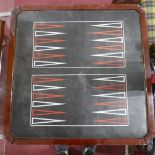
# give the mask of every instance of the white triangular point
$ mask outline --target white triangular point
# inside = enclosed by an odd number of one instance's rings
[[[123,22],[121,21],[119,22],[107,22],[102,24],[92,25],[90,26],[101,27],[105,27],[118,28],[122,28],[123,26]]]
[[[91,95],[93,96],[100,97],[113,98],[126,98],[126,93],[124,92],[119,92],[117,93],[113,93],[103,94]]]
[[[42,118],[32,117],[32,125],[35,124],[44,124],[55,123],[59,123],[67,121],[65,120],[52,119]]]
[[[66,88],[66,87],[53,86],[41,85],[33,85],[33,91],[37,91],[50,90],[54,90]]]
[[[51,66],[58,65],[67,64],[64,62],[58,62],[44,61],[34,61],[34,66],[37,67]]]
[[[95,39],[91,41],[102,42],[112,42],[119,43],[123,43],[124,41],[123,37],[116,37],[114,38],[110,38],[96,39]]]
[[[62,103],[52,102],[38,101],[32,101],[32,107],[40,107],[53,106],[60,106],[65,104],[67,103]]]
[[[56,32],[46,31],[35,31],[35,37],[44,36],[58,35],[62,35],[63,33],[63,35],[67,33],[60,32]]]
[[[49,46],[43,46],[35,45],[34,47],[34,51],[42,51],[55,50],[65,49],[65,47],[61,47]]]
[[[93,80],[102,81],[107,81],[120,82],[125,82],[125,76],[123,75],[121,76],[113,76],[100,78],[93,79]]]
[[[118,115],[127,115],[127,110],[125,109],[118,109],[114,110],[109,110],[99,111],[95,111],[91,113],[103,114],[107,114]]]
[[[124,56],[123,52],[118,52],[114,53],[110,53],[100,54],[96,54],[90,56],[103,57],[108,57],[119,58],[123,58]]]

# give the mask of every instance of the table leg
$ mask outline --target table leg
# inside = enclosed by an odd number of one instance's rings
[[[94,146],[86,146],[83,151],[83,155],[96,155],[96,145]]]
[[[56,146],[57,155],[69,155],[68,146],[66,145],[56,145],[55,148]]]

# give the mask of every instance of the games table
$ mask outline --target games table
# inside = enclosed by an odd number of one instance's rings
[[[12,23],[8,51],[8,61],[3,62],[1,66],[7,66],[6,73],[6,86],[3,97],[6,105],[5,124],[5,134],[8,140],[19,144],[23,143],[34,144],[137,144],[146,144],[152,140],[154,131],[154,119],[153,104],[151,90],[151,76],[147,38],[147,31],[144,12],[138,5],[76,5],[72,6],[25,7],[15,10],[12,14]]]

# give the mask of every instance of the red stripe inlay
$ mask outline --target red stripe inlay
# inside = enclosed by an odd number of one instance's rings
[[[101,90],[125,90],[126,88],[125,84],[119,84],[117,85],[113,85],[101,86],[93,87],[94,89]]]
[[[127,102],[125,101],[114,101],[112,102],[99,102],[94,104],[97,106],[106,106],[119,107],[127,107]]]
[[[108,45],[104,46],[100,46],[92,47],[93,48],[101,50],[109,50],[113,51],[124,50],[124,45],[120,44],[118,45],[117,43],[116,45],[112,45],[108,46],[110,45],[106,46]]]
[[[36,116],[49,115],[56,115],[63,114],[66,112],[58,111],[45,110],[41,109],[32,109],[32,116]]]
[[[42,53],[36,52],[38,53],[34,53],[34,59],[43,59],[56,58],[61,58],[65,57],[65,55],[59,54],[48,54]]]
[[[66,80],[63,78],[55,78],[41,77],[33,77],[32,79],[32,83],[35,84],[41,83],[52,82],[60,82]]]
[[[105,119],[99,120],[95,120],[95,122],[100,123],[113,124],[120,124],[124,125],[127,124],[127,118],[112,118],[110,119]]]
[[[92,32],[93,35],[109,35],[122,36],[123,33],[122,30],[109,30],[107,31],[102,31],[96,32]]]
[[[36,23],[38,24],[35,24],[35,29],[43,29],[56,28],[63,28],[64,26],[65,25],[52,24]]]
[[[113,61],[102,61],[94,62],[94,64],[101,65],[105,65],[109,66],[120,67],[124,66],[124,60],[117,60]]]
[[[64,42],[66,40],[54,39],[40,38],[35,38],[34,44],[39,44],[37,45],[41,44],[54,43]]]
[[[65,95],[55,94],[49,94],[37,93],[33,92],[32,94],[33,96],[31,97],[35,100],[36,99],[49,98],[63,98],[64,96]]]

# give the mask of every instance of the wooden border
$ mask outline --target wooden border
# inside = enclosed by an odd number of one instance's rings
[[[12,15],[12,23],[10,35],[10,39],[8,52],[7,73],[6,71],[7,76],[6,83],[6,91],[4,99],[5,99],[6,110],[5,117],[5,133],[6,137],[9,141],[14,142],[18,144],[66,144],[71,145],[78,144],[76,145],[86,144],[84,145],[96,144],[121,145],[129,144],[136,145],[146,144],[152,141],[153,136],[154,132],[154,118],[153,101],[151,89],[151,73],[149,57],[148,39],[147,34],[147,28],[144,11],[137,5],[75,5],[73,6],[54,6],[30,7],[32,6],[22,8],[14,11]],[[16,21],[17,15],[21,13],[23,11],[40,11],[42,10],[135,10],[139,13],[140,17],[141,30],[144,59],[145,70],[146,88],[147,93],[148,121],[148,133],[145,137],[134,139],[136,138],[108,139],[59,139],[39,138],[18,138],[13,136],[11,132],[11,101],[12,83],[13,65],[15,49],[15,33]]]
[[[0,54],[1,52],[2,46],[4,33],[4,26],[5,22],[1,20],[0,21]]]
[[[113,0],[113,2],[111,3],[116,4],[140,4],[141,0]]]

